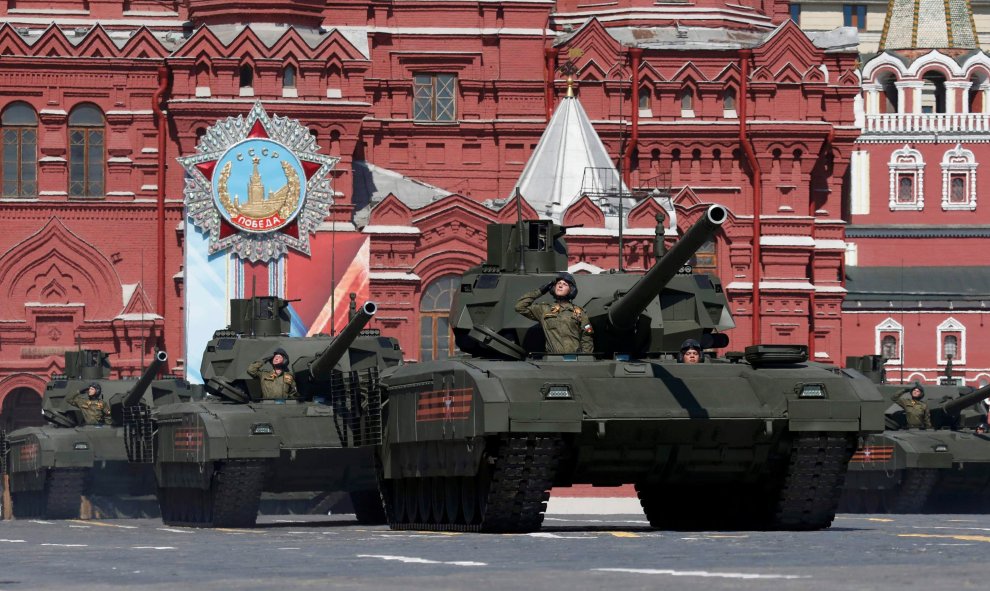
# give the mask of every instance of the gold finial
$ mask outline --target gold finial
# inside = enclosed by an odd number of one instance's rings
[[[571,76],[567,76],[567,83],[566,98],[574,98],[573,85],[573,79]]]

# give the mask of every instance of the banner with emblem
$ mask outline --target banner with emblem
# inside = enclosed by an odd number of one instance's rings
[[[329,175],[340,159],[320,153],[314,136],[297,120],[269,115],[258,101],[246,116],[229,117],[208,128],[196,147],[196,154],[178,159],[187,172],[184,194],[186,208],[184,284],[185,302],[185,363],[187,380],[201,383],[200,366],[204,347],[215,331],[226,327],[229,321],[229,299],[271,294],[298,301],[291,304],[292,337],[335,332],[346,323],[350,292],[356,293],[359,305],[369,298],[369,240],[357,231],[337,231],[325,221],[334,199]]]

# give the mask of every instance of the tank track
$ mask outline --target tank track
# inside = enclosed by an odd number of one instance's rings
[[[514,435],[502,434],[489,450],[477,475],[470,477],[405,478],[385,482],[386,509],[391,529],[470,532],[531,532],[540,528],[553,479],[561,456],[562,441],[560,435]]]
[[[159,490],[162,519],[166,525],[193,527],[252,527],[256,523],[262,490],[267,472],[267,462],[254,460],[226,460],[216,468],[210,490],[191,488],[163,488]]]
[[[827,528],[833,520],[842,490],[848,464],[854,449],[852,437],[842,433],[809,433],[796,436],[793,441],[789,462],[784,476],[776,511],[771,525],[772,529],[793,530],[810,530]]]
[[[82,497],[86,492],[90,475],[90,468],[74,468],[72,469],[49,469],[45,477],[45,485],[43,490],[12,492],[12,514],[17,518],[76,519],[80,519]]]
[[[938,469],[907,469],[899,487],[884,495],[884,509],[889,513],[920,513],[927,502],[937,482],[939,474]]]

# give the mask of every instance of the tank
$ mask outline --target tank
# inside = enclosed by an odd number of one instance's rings
[[[870,379],[840,375],[828,367],[809,361],[805,345],[761,344],[720,358],[708,353],[700,365],[679,364],[676,356],[684,339],[695,338],[706,348],[728,347],[727,331],[734,326],[720,280],[685,268],[699,247],[714,235],[729,214],[715,204],[645,274],[615,273],[576,276],[578,293],[573,303],[586,310],[594,330],[595,354],[546,354],[541,326],[516,313],[513,305],[524,293],[546,284],[568,264],[564,228],[543,220],[488,226],[488,260],[464,273],[449,316],[462,357],[395,367],[382,373],[385,430],[379,452],[383,500],[391,527],[524,533],[540,528],[551,486],[634,484],[645,513],[653,527],[673,529],[819,529],[832,523],[848,462],[859,437],[882,430],[884,401]]]
[[[933,430],[908,429],[901,406],[892,403],[885,412],[885,432],[868,436],[852,458],[840,506],[841,511],[875,513],[914,513],[985,512],[985,500],[990,492],[990,435],[976,431],[979,425],[986,422],[987,410],[983,402],[990,394],[990,386],[975,389],[967,386],[949,385],[954,381],[949,374],[941,385],[924,384]],[[884,361],[879,354],[847,358],[845,371],[861,373],[876,381],[886,400],[910,388],[912,384],[887,384],[882,370]]]
[[[96,349],[65,352],[65,374],[52,376],[44,391],[42,407],[48,425],[18,429],[7,434],[5,460],[14,517],[76,518],[92,516],[109,517],[144,515],[155,508],[152,499],[155,492],[153,472],[128,464],[122,428],[124,409],[127,405],[150,406],[202,396],[202,390],[178,378],[155,379],[167,361],[167,352],[158,351],[138,379],[110,379],[110,366],[107,353]],[[81,411],[67,402],[70,397],[92,384],[100,384],[103,399],[110,404],[110,424],[86,424]]]
[[[132,461],[152,463],[158,483],[162,519],[166,524],[199,527],[243,527],[255,524],[262,492],[340,491],[349,493],[359,522],[380,523],[385,520],[376,484],[373,453],[367,444],[380,440],[378,371],[401,362],[402,354],[397,341],[363,328],[377,311],[372,301],[355,311],[347,326],[336,336],[289,337],[288,301],[272,296],[230,301],[231,324],[207,343],[201,368],[208,400],[147,409],[129,418],[128,437]],[[247,373],[251,363],[271,355],[278,348],[286,351],[300,396],[296,399],[263,399],[259,381]]]

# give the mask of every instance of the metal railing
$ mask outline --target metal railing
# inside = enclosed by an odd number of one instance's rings
[[[864,132],[878,134],[913,133],[949,133],[956,132],[979,133],[990,133],[990,114],[982,113],[958,113],[916,114],[887,113],[866,115]]]

